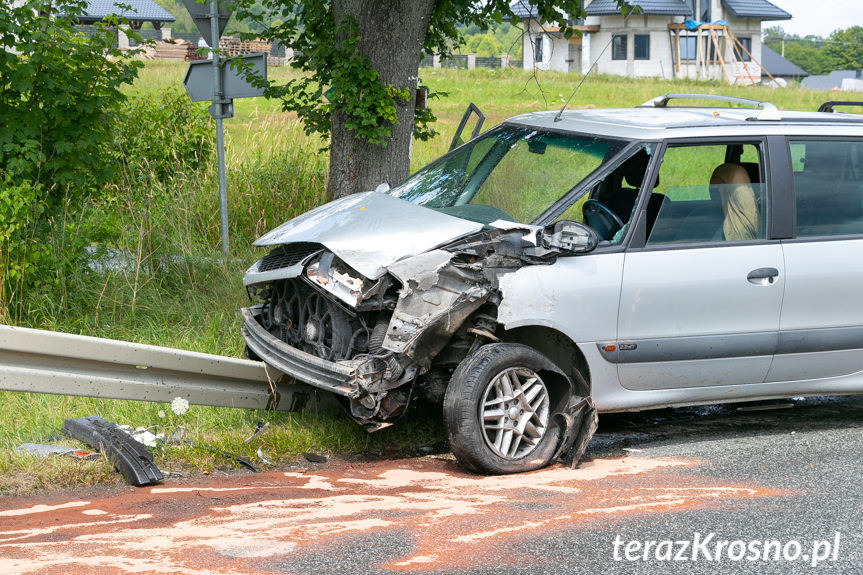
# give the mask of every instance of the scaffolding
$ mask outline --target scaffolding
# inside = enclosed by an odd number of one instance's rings
[[[713,24],[703,24],[691,30],[684,24],[673,23],[668,25],[672,45],[673,67],[676,78],[682,77],[685,65],[688,73],[693,67],[696,79],[710,79],[718,75],[719,69],[730,84],[753,84],[760,81],[761,75],[753,75],[751,65],[774,81],[775,79],[755,58],[742,42],[734,36],[727,25]],[[684,60],[681,48],[681,37],[687,43]],[[695,38],[694,54],[691,53],[690,38]]]

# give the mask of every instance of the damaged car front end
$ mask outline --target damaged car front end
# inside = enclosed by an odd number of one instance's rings
[[[571,191],[569,185],[537,193],[535,197],[512,198],[499,188],[513,184],[497,174],[509,152],[519,146],[533,155],[555,145],[571,156],[590,158],[587,174],[622,147],[618,143],[574,138],[512,126],[498,129],[457,149],[386,193],[366,192],[337,200],[297,217],[261,237],[255,244],[272,250],[247,271],[243,282],[255,304],[241,310],[248,356],[260,359],[292,377],[335,394],[356,421],[371,431],[390,425],[417,400],[443,403],[452,447],[461,464],[474,471],[495,473],[519,471],[544,466],[578,439],[571,432],[595,421],[595,411],[573,372],[507,339],[497,310],[504,298],[500,281],[523,267],[552,265],[559,256],[590,252],[599,242],[593,229],[565,218],[545,226],[531,224],[554,201]],[[466,409],[475,429],[456,421]],[[487,367],[503,370],[471,383]]]

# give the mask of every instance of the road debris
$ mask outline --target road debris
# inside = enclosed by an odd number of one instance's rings
[[[119,428],[117,424],[105,420],[98,416],[90,416],[76,419],[66,419],[62,430],[64,434],[81,441],[101,451],[111,463],[124,477],[131,485],[142,486],[161,481],[163,477],[162,473],[153,463],[152,455],[147,447]]]
[[[221,456],[233,461],[257,474],[258,470],[249,459],[220,449],[214,446],[181,439],[173,439],[177,432],[164,442],[180,445],[186,445],[202,449]]]
[[[258,448],[256,452],[256,453],[258,457],[264,464],[270,465],[273,463],[264,456],[261,448]]]
[[[260,419],[256,424],[254,432],[251,436],[243,441],[244,445],[249,443],[261,435],[269,429],[269,422],[265,422]]]
[[[324,455],[317,454],[309,452],[304,452],[303,455],[306,460],[313,463],[326,463],[328,460],[328,456]]]

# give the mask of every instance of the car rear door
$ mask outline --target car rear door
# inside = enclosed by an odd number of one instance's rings
[[[600,343],[600,351],[608,361],[616,363],[621,385],[632,390],[651,390],[761,383],[765,380],[776,349],[785,273],[781,243],[768,235],[768,190],[765,144],[762,140],[708,141],[670,144],[664,149],[655,188],[640,200],[640,218],[633,242],[626,251],[616,341]],[[717,167],[734,163],[722,169],[736,174],[739,183],[709,185]],[[733,163],[728,161],[729,150],[743,151]],[[740,198],[735,212],[730,198]],[[738,217],[729,222],[728,211]]]
[[[839,378],[863,371],[863,220],[863,138],[833,136],[829,137],[792,137],[778,141],[771,155],[778,158],[784,155],[785,179],[779,187],[786,195],[786,202],[795,208],[792,238],[783,242],[787,274],[780,326],[780,337],[775,360],[768,374],[768,381],[775,382]]]

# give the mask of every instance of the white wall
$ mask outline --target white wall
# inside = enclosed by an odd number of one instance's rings
[[[555,32],[545,32],[543,28],[548,28],[552,26],[541,27],[536,21],[532,20],[528,28],[528,32],[523,37],[523,69],[528,70],[538,69],[543,70],[551,70],[565,72],[569,70],[568,57],[568,40]],[[541,36],[543,43],[543,57],[541,62],[535,61],[535,40]]]
[[[599,25],[601,31],[591,34],[590,49],[592,59],[599,57],[597,68],[597,73],[634,77],[657,77],[670,79],[672,75],[673,60],[671,48],[671,37],[668,30],[668,24],[676,21],[674,17],[660,16],[633,15],[628,21],[622,16],[590,17],[584,24],[589,25]],[[650,60],[634,60],[634,37],[637,33],[650,35]],[[625,35],[627,39],[627,60],[613,60],[611,43],[614,35]]]
[[[569,42],[556,32],[544,32],[536,21],[531,21],[527,33],[523,36],[524,69],[556,70],[564,72],[573,70],[585,72],[598,56],[596,73],[634,77],[654,77],[670,79],[676,76],[727,81],[726,72],[718,62],[698,68],[695,61],[683,61],[679,72],[675,71],[674,56],[677,41],[668,29],[669,24],[682,24],[685,18],[681,16],[634,15],[627,19],[620,15],[588,16],[585,21],[585,26],[599,26],[599,31],[594,33],[585,32],[582,47],[582,62],[569,63]],[[734,82],[759,82],[762,71],[757,63],[761,63],[761,22],[757,20],[736,18],[729,14],[720,0],[712,0],[712,21],[723,19],[728,22],[730,31],[738,38],[751,38],[753,62],[733,64],[731,41],[724,42],[723,56],[727,72]],[[650,36],[650,58],[646,60],[634,60],[635,34],[646,34]],[[627,58],[623,60],[612,60],[612,37],[619,34],[627,36]],[[543,62],[534,63],[534,41],[538,34],[544,35]],[[709,33],[702,32],[702,37],[709,38]]]

